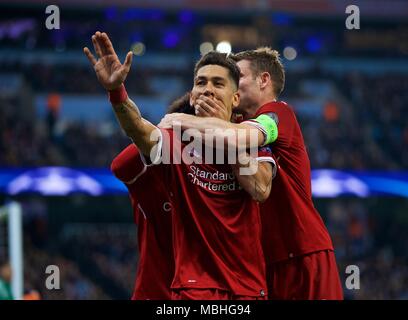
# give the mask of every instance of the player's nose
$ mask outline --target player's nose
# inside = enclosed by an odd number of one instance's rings
[[[205,91],[204,92],[204,96],[211,98],[215,97],[214,96],[214,90],[213,92],[212,88],[207,87]]]

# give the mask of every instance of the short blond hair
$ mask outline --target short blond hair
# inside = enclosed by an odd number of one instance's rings
[[[240,52],[230,56],[237,62],[242,60],[246,60],[250,61],[250,66],[254,76],[257,76],[263,72],[268,72],[271,76],[273,84],[274,94],[278,97],[282,92],[284,88],[285,82],[285,73],[283,65],[281,61],[279,52],[268,47],[261,47],[254,50],[249,50]]]

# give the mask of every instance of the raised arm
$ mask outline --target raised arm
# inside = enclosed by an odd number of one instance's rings
[[[158,131],[159,129],[145,119],[143,119],[139,110],[135,103],[127,97],[123,102],[112,102],[112,95],[117,93],[110,92],[112,106],[116,117],[122,128],[126,134],[138,148],[143,155],[150,156],[151,151],[158,141],[154,139],[152,139],[154,131]],[[156,134],[156,138],[160,135]],[[124,88],[119,90],[125,90]]]
[[[98,58],[97,60],[86,46],[84,52],[93,66],[99,82],[109,93],[109,97],[118,122],[126,134],[135,144],[144,155],[149,156],[152,149],[158,142],[151,138],[154,131],[159,130],[153,124],[142,118],[141,114],[137,106],[128,96],[124,86],[124,82],[130,70],[132,59],[132,52],[128,52],[124,63],[121,64],[109,38],[106,33],[96,32],[92,37],[93,45]]]

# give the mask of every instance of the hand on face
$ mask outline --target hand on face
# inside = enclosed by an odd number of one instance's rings
[[[194,107],[196,115],[200,117],[215,117],[224,120],[229,121],[230,117],[229,113],[222,101],[215,98],[211,98],[204,95],[200,95],[195,101]]]

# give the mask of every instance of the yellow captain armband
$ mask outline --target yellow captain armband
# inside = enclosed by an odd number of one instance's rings
[[[276,122],[274,118],[266,114],[261,114],[261,115],[254,119],[251,120],[259,123],[265,131],[266,137],[265,141],[263,145],[267,145],[277,140],[278,136],[278,127]]]

